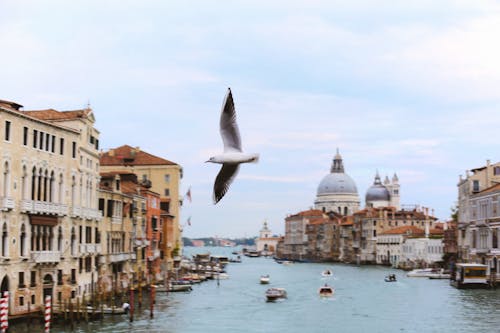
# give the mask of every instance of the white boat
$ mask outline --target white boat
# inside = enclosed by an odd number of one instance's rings
[[[440,278],[441,274],[445,274],[443,269],[441,268],[438,269],[434,268],[426,268],[424,269],[415,269],[407,273],[408,278],[409,277],[419,277],[436,278]],[[449,279],[449,274],[448,277]]]
[[[222,280],[223,279],[228,279],[229,277],[230,276],[226,273],[224,272],[221,272],[213,274],[213,278],[216,279]]]
[[[321,274],[323,277],[330,277],[334,274],[333,273],[331,270],[327,269],[328,270],[324,270]]]
[[[268,288],[265,294],[267,299],[267,301],[274,301],[280,299],[282,299],[287,297],[287,293],[285,289],[283,288]]]
[[[319,288],[318,293],[321,297],[329,297],[333,296],[334,292],[334,288],[326,284],[325,285]]]
[[[270,276],[268,275],[262,275],[260,278],[260,283],[263,284],[269,284],[270,282]]]

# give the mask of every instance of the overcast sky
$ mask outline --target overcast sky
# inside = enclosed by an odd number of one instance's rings
[[[356,182],[362,203],[377,169],[382,176],[398,174],[401,185],[401,203],[431,207],[439,219],[446,220],[456,200],[458,176],[470,169],[499,160],[500,80],[500,5],[495,1],[360,1],[313,1],[222,1],[9,1],[0,2],[0,98],[23,104],[26,110],[52,108],[62,111],[84,108],[89,102],[94,111],[102,148],[107,149],[127,144],[180,164],[185,169],[180,191],[184,194],[191,186],[193,201],[184,205],[180,218],[183,225],[191,215],[191,225],[183,228],[186,237],[218,236],[247,237],[256,235],[266,219],[273,232],[283,235],[285,216],[312,207],[319,182],[328,173],[337,146],[342,154],[346,171]],[[228,86],[232,88],[244,151],[260,153],[260,163],[244,165],[229,191],[219,204],[212,205],[212,186],[220,166],[203,162],[223,148],[218,128],[221,105]]]

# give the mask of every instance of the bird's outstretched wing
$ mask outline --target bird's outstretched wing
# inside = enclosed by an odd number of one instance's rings
[[[236,120],[236,116],[234,104],[231,91],[229,88],[223,104],[220,121],[220,133],[223,141],[224,147],[224,151],[242,151],[240,135]]]
[[[224,163],[222,167],[217,176],[214,185],[213,200],[216,205],[226,193],[228,190],[230,185],[236,176],[239,169],[239,164],[230,164]]]

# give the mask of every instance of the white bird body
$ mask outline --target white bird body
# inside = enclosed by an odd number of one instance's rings
[[[210,158],[207,162],[222,164],[222,167],[217,176],[214,185],[213,199],[215,204],[222,199],[236,175],[239,169],[240,163],[257,163],[260,155],[256,154],[243,153],[241,146],[241,141],[238,127],[236,121],[236,115],[231,90],[229,89],[224,101],[220,119],[220,131],[224,146],[224,152]]]

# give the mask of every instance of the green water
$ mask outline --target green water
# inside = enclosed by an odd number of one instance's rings
[[[431,280],[424,278],[407,278],[404,272],[383,267],[329,264],[298,263],[290,265],[277,264],[272,259],[243,257],[243,263],[230,263],[227,268],[230,279],[207,282],[194,286],[192,293],[158,294],[154,319],[149,318],[149,309],[147,304],[131,324],[126,316],[110,316],[101,321],[80,324],[75,328],[56,326],[51,332],[147,332],[188,333],[211,332],[225,333],[246,332],[286,332],[290,333],[323,332],[500,332],[500,288],[496,290],[458,290],[450,286],[447,280]],[[266,302],[264,291],[270,286],[286,288],[288,299],[272,303]],[[320,298],[316,290],[326,282],[335,287],[336,291],[333,298]],[[231,248],[187,248],[186,253],[211,251],[212,254],[230,254]],[[271,285],[261,285],[258,280],[262,274],[270,274]],[[384,276],[390,273],[395,273],[399,281],[391,283],[384,282]],[[321,272],[327,268],[333,270],[333,278],[321,278]],[[29,331],[33,333],[44,331],[32,325]],[[21,324],[15,332],[24,332]]]

